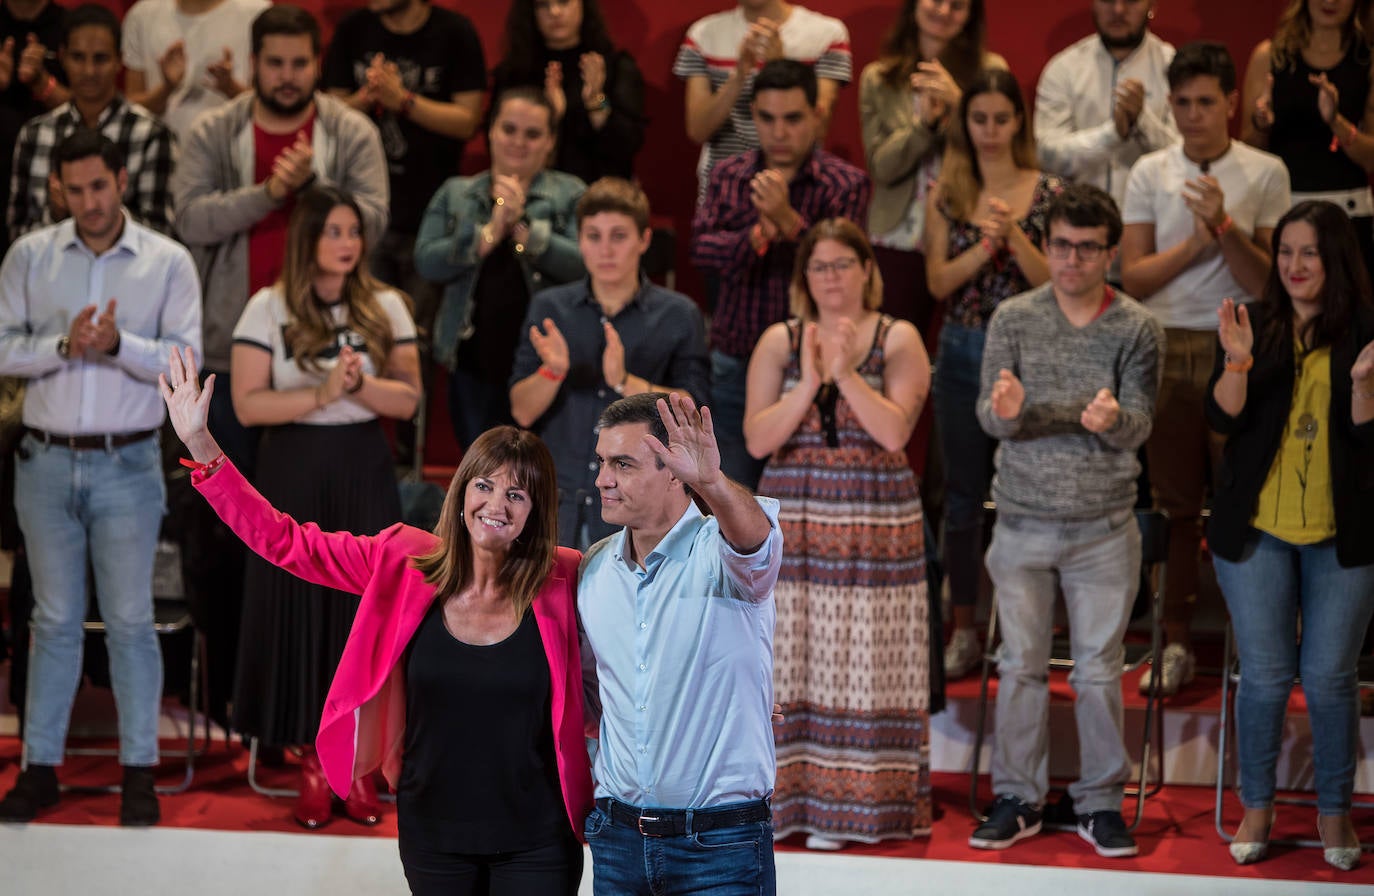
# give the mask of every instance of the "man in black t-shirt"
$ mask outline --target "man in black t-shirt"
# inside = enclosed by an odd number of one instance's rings
[[[0,148],[0,210],[8,206],[14,147],[20,130],[27,121],[69,100],[65,73],[57,61],[55,51],[61,40],[64,8],[48,0],[5,0],[0,5]],[[10,242],[4,222],[0,220],[0,250],[7,250]]]
[[[341,19],[325,58],[322,86],[373,118],[381,133],[389,167],[391,194],[390,228],[373,253],[372,268],[377,277],[410,293],[416,304],[416,320],[426,341],[432,323],[436,294],[413,272],[413,242],[427,203],[447,177],[457,174],[465,142],[479,128],[486,71],[482,48],[475,29],[466,17],[421,0],[369,0],[366,6]]]

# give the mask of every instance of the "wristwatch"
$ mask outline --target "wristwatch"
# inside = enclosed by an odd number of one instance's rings
[[[623,397],[630,377],[628,371],[622,381],[618,384],[613,384],[611,387],[617,394]]]
[[[57,342],[57,352],[59,356],[65,360],[70,359],[70,340],[68,335],[62,335]]]

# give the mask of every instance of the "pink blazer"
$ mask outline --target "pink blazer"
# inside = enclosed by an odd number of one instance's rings
[[[273,508],[229,462],[210,476],[193,473],[193,483],[227,525],[254,551],[267,561],[303,579],[327,587],[361,595],[361,602],[327,696],[315,747],[333,792],[345,797],[354,778],[380,768],[394,788],[400,777],[406,707],[402,659],[407,645],[435,598],[434,590],[411,564],[412,557],[431,551],[437,544],[434,534],[398,523],[373,536],[323,532],[313,523],[300,524]],[[579,840],[592,803],[592,783],[584,736],[582,674],[575,606],[579,552],[559,547],[552,570],[532,605],[550,669],[552,724],[561,788],[569,821]]]

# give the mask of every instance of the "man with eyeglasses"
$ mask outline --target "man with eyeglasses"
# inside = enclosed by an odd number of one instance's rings
[[[1135,856],[1138,848],[1121,815],[1122,788],[1132,769],[1123,741],[1121,685],[1123,638],[1138,585],[1141,537],[1133,516],[1139,467],[1136,452],[1151,432],[1164,330],[1140,304],[1106,284],[1123,227],[1114,201],[1099,188],[1080,184],[1068,186],[1049,206],[1045,244],[1050,282],[1004,302],[990,320],[983,358],[977,416],[986,433],[1000,441],[992,492],[999,510],[986,565],[996,589],[1001,648],[991,780],[997,798],[969,842],[976,848],[1003,849],[1039,831],[1047,788],[1048,668],[1056,592],[1062,591],[1068,614],[1074,667],[1070,675],[1080,747],[1080,776],[1069,788],[1081,836],[1103,857]]]

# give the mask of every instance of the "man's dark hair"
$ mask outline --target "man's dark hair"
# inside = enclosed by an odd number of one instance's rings
[[[93,129],[83,127],[77,129],[58,143],[53,150],[51,162],[51,170],[61,176],[61,165],[97,156],[113,174],[125,169],[125,159],[119,147],[109,138]]]
[[[62,28],[59,47],[64,48],[68,46],[71,34],[78,28],[95,26],[107,29],[113,36],[116,54],[120,54],[122,42],[120,22],[114,13],[106,7],[92,3],[86,3],[69,10],[65,14],[62,21]]]
[[[669,440],[666,428],[658,412],[656,404],[659,399],[668,400],[668,394],[661,392],[645,392],[619,399],[607,407],[599,417],[596,427],[598,433],[603,429],[640,423],[647,424],[650,434],[666,446]],[[658,459],[657,467],[662,468],[664,463]]]
[[[1065,186],[1063,190],[1051,200],[1046,218],[1045,232],[1047,240],[1054,221],[1061,221],[1072,227],[1088,228],[1103,227],[1107,228],[1107,246],[1117,246],[1123,230],[1122,220],[1116,203],[1108,193],[1094,186],[1080,183],[1072,183]]]
[[[753,86],[753,96],[756,97],[764,91],[802,89],[808,106],[815,107],[818,95],[817,79],[813,68],[805,63],[788,59],[775,59],[765,64],[755,78]]]
[[[1237,77],[1235,64],[1226,46],[1218,41],[1195,41],[1185,45],[1178,50],[1167,70],[1167,79],[1171,91],[1179,89],[1183,84],[1199,76],[1212,76],[1217,78],[1223,93],[1229,94],[1236,89]]]
[[[321,45],[321,35],[318,21],[310,12],[298,6],[287,4],[274,4],[258,15],[254,20],[251,27],[251,52],[255,55],[260,54],[264,38],[272,35],[295,36],[305,35],[310,37],[313,52],[318,56]]]

